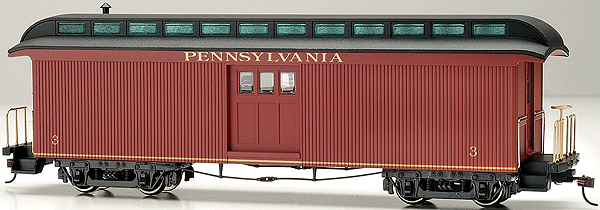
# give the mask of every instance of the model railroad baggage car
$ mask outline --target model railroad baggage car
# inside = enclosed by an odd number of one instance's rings
[[[573,138],[556,137],[554,154],[545,154],[543,148],[544,112],[542,104],[543,63],[550,55],[567,56],[568,50],[558,32],[541,20],[525,16],[388,16],[260,15],[124,15],[107,14],[71,14],[54,16],[35,23],[24,34],[20,43],[9,50],[9,57],[28,56],[32,59],[34,124],[33,142],[7,144],[2,154],[14,156],[9,161],[13,173],[39,173],[47,163],[59,167],[59,178],[83,192],[89,192],[101,187],[131,187],[151,195],[175,188],[183,180],[194,176],[193,163],[240,164],[263,166],[286,166],[309,169],[326,168],[382,168],[383,190],[397,194],[405,203],[414,204],[433,198],[472,199],[481,206],[496,204],[521,191],[548,191],[552,182],[571,182],[578,179],[580,185],[593,186],[593,178],[574,177],[579,155],[575,151]],[[573,132],[574,114],[556,123],[559,132]],[[274,181],[276,177],[260,177],[260,181]],[[561,111],[569,106],[557,106]]]

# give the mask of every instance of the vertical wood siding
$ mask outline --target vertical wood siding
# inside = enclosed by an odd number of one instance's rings
[[[301,101],[302,138],[301,165],[310,166],[360,167],[417,169],[492,171],[515,171],[518,166],[517,153],[516,66],[408,65],[303,64],[300,70],[301,79],[297,86]],[[60,61],[33,61],[34,92],[34,123],[35,153],[40,156],[62,158],[134,160],[178,162],[226,162],[228,130],[227,113],[227,73],[225,64],[208,63],[151,62]],[[58,135],[59,145],[51,145],[52,135]],[[470,156],[472,146],[476,147],[477,156]]]
[[[226,83],[226,72],[223,64],[152,62],[103,62],[81,61],[33,61],[34,92],[34,124],[35,152],[62,158],[138,160],[180,162],[214,162],[224,158],[223,152],[227,136]],[[60,142],[56,145],[51,144],[52,135],[57,135]]]
[[[340,166],[335,163],[345,163],[350,167],[372,167],[418,169],[463,170],[493,170],[497,167],[516,168],[518,163],[517,158],[516,132],[517,124],[514,93],[516,71],[515,67],[414,65],[332,65],[317,64],[303,66],[304,83],[300,85],[303,91],[303,152],[305,165],[317,165]],[[477,148],[477,155],[473,158],[469,154],[471,145]]]

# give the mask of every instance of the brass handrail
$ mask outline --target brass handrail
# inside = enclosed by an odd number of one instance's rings
[[[15,135],[16,141],[15,145],[18,145],[18,132],[19,134],[18,125],[18,110],[24,109],[24,126],[25,138],[24,142],[27,143],[27,119],[26,121],[27,111],[26,112],[27,107],[25,106],[20,106],[22,107],[17,107],[11,108],[7,111],[6,116],[6,125],[7,147],[11,146],[10,145],[9,140],[10,142],[9,129],[9,115],[11,111],[15,111]]]
[[[554,146],[553,153],[553,162],[557,162],[563,158],[562,151],[562,145],[564,134],[563,136],[564,125],[564,121],[565,121],[561,116],[561,118],[555,121],[554,128],[554,135],[553,148]]]
[[[576,127],[576,115],[574,114],[572,114],[566,117],[567,121],[567,130],[568,148],[568,155],[571,155],[575,153],[575,145],[576,139],[575,141]]]
[[[541,148],[542,154],[545,150],[545,127],[546,129],[545,120],[545,111],[543,110],[541,110],[534,113],[534,122],[535,120],[535,116],[541,115],[542,119],[542,137]]]
[[[527,116],[522,116],[524,117],[519,118],[517,124],[517,156],[520,163],[521,157],[521,143],[520,145],[521,139],[521,124],[522,122],[527,120]],[[526,123],[528,123],[527,121]]]

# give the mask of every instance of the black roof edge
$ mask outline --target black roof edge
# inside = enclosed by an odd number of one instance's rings
[[[527,55],[542,59],[547,59],[543,55],[527,50],[393,50],[367,49],[359,51],[365,53],[375,52],[392,53],[456,53],[463,54],[474,53],[497,54],[516,54]],[[60,50],[71,50],[75,49],[80,50],[80,49],[87,50],[126,50],[126,48],[111,47],[93,48],[67,47],[64,47]],[[202,51],[255,51],[258,49],[250,48],[248,49],[244,48],[206,48]],[[356,50],[350,49],[318,49],[319,52],[357,52]],[[157,47],[147,48],[142,47],[137,50],[158,51],[169,50],[173,48],[155,48]],[[283,50],[276,48],[263,48],[259,51],[272,52],[278,52]],[[298,49],[290,48],[289,51],[304,52],[312,52],[316,50]],[[26,47],[22,47],[18,46],[10,49],[12,53],[20,50],[29,49]],[[179,48],[176,50],[185,51],[193,51],[198,49],[192,48]],[[55,47],[47,46],[40,46],[35,49],[56,49]]]
[[[489,20],[500,21],[517,22],[531,28],[544,39],[540,44],[549,46],[545,53],[545,59],[557,51],[562,51],[558,55],[569,56],[569,50],[565,45],[561,36],[553,27],[544,21],[534,17],[522,15],[241,15],[232,14],[218,15],[214,14],[204,15],[191,15],[179,14],[175,15],[167,14],[112,14],[108,15],[96,14],[63,14],[46,18],[38,21],[30,26],[22,35],[20,42],[39,37],[56,35],[56,21],[91,21],[114,20],[123,20],[121,21],[147,19],[174,21],[177,20],[209,19],[213,20],[217,19],[250,20],[255,19],[277,21],[277,19],[285,19],[289,21],[290,19],[315,20],[358,20],[371,21],[380,19],[393,20],[400,22],[405,19],[414,20],[422,20],[430,22],[441,21],[491,21]],[[19,50],[14,48],[9,49],[9,53]]]

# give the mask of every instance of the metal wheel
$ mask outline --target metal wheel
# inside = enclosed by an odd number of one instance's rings
[[[427,201],[428,199],[420,197],[421,198],[407,198],[403,197],[397,193],[398,196],[400,200],[407,204],[412,205],[414,205],[421,204]]]
[[[399,189],[400,189],[398,181],[397,180],[394,184],[396,194],[400,200],[407,204],[412,205],[422,204],[423,203],[430,199],[428,199],[420,197],[421,198],[407,198],[401,195]]]
[[[507,195],[507,189],[506,184],[502,183],[503,182],[499,182],[493,186],[493,195],[492,199],[488,200],[476,200],[478,199],[472,200],[478,205],[484,207],[490,207],[498,205],[502,202],[506,200],[507,198],[506,193]]]
[[[165,189],[163,190],[166,192],[171,191],[178,187],[182,180],[182,176],[183,172],[181,171],[176,171],[172,173],[175,173],[176,181],[174,184],[166,185]],[[165,181],[167,181],[166,179]]]
[[[166,183],[165,179],[166,180],[163,176],[159,176],[158,178],[159,180],[149,189],[138,188],[138,190],[144,194],[152,196],[152,195],[156,195],[162,193],[165,188]]]
[[[73,182],[71,176],[71,170],[67,170],[63,168],[61,169],[64,170],[64,171],[71,181],[72,186],[78,191],[84,193],[89,193],[97,190],[99,188],[96,186],[76,186]]]
[[[74,188],[80,192],[85,193],[89,193],[94,191],[98,189],[98,187],[96,186],[77,186],[73,185]]]

